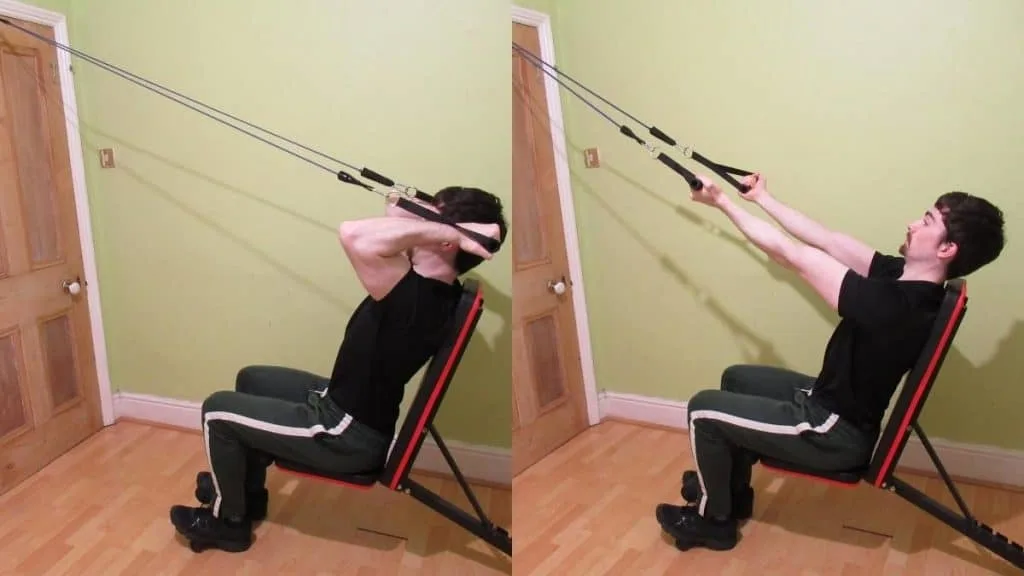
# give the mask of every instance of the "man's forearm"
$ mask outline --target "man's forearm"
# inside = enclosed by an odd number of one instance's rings
[[[790,234],[807,244],[824,250],[832,233],[829,229],[802,213],[771,196],[766,194],[763,199],[758,200],[757,204],[770,216]]]
[[[416,246],[446,243],[459,244],[461,234],[454,228],[444,224],[423,220],[407,218],[384,217],[344,222],[338,230],[342,243],[364,253],[386,258],[400,254]]]
[[[784,233],[767,222],[754,216],[732,201],[725,198],[718,207],[748,239],[769,256],[782,264],[786,264],[788,257],[795,245]]]

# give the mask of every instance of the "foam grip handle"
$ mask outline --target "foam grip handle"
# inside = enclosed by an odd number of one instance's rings
[[[654,136],[664,142],[670,146],[675,146],[676,142],[673,138],[668,135],[655,126],[651,126],[648,131]]]
[[[489,252],[494,253],[500,248],[499,243],[497,239],[477,233],[459,226],[451,220],[429,209],[403,198],[397,201],[397,206],[409,212],[428,220],[451,226],[455,228],[479,244]]]
[[[673,159],[664,153],[660,153],[657,158],[657,159],[684,178],[688,183],[692,190],[696,191],[702,189],[703,185],[701,181],[691,172]]]
[[[368,179],[388,187],[394,186],[395,182],[389,178],[378,173],[368,168],[363,167],[360,171],[360,175]]]

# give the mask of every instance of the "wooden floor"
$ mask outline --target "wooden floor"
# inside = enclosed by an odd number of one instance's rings
[[[206,466],[200,435],[123,421],[99,433],[0,498],[0,574],[38,576],[69,574],[84,576],[203,574],[302,575],[352,574],[357,576],[386,575],[512,574],[512,560],[408,496],[378,486],[369,492],[347,489],[270,470],[267,481],[271,496],[269,518],[256,529],[256,542],[246,553],[232,554],[214,550],[195,555],[176,534],[168,519],[169,506],[179,503],[194,505],[195,474]],[[510,491],[473,486],[481,505],[497,524],[509,527],[511,519]],[[468,510],[472,510],[454,481],[413,474],[422,484]]]
[[[743,526],[740,544],[728,553],[700,549],[680,553],[662,532],[653,515],[658,502],[680,503],[680,473],[693,466],[686,433],[617,422],[606,422],[592,428],[517,477],[513,485],[513,505],[515,548],[514,573],[518,575],[639,575],[644,574],[749,575],[925,575],[1022,574],[1007,563],[896,496],[865,485],[849,489],[781,475],[755,467],[755,517]],[[1024,493],[958,484],[965,501],[976,517],[1019,542],[1024,540]],[[906,474],[903,479],[947,506],[956,506],[941,480]]]

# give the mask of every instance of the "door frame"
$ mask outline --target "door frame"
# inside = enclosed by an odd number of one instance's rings
[[[576,328],[587,408],[588,422],[591,427],[601,421],[597,394],[597,385],[591,346],[588,312],[585,294],[574,204],[564,132],[564,120],[561,107],[559,83],[545,73],[544,82],[550,123],[560,207],[563,223],[563,235],[567,253],[572,298],[576,321]],[[512,4],[512,22],[537,28],[541,49],[540,58],[552,66],[556,66],[553,33],[550,16],[546,13]]]
[[[65,119],[65,123],[76,212],[85,279],[88,287],[84,292],[87,298],[101,405],[102,421],[105,427],[114,423],[114,414],[112,392],[100,302],[100,294],[85,174],[83,147],[78,127],[79,120],[73,75],[71,69],[71,57],[64,49],[56,49]],[[53,27],[56,42],[70,47],[66,15],[13,0],[0,0],[0,15]]]

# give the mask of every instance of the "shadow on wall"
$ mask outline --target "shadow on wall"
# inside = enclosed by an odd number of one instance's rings
[[[606,211],[608,216],[618,222],[647,252],[656,257],[661,264],[681,286],[690,292],[693,297],[699,301],[739,338],[753,345],[757,353],[752,355],[745,352],[745,362],[783,366],[785,362],[778,354],[771,342],[756,334],[735,317],[713,297],[697,284],[667,255],[659,250],[647,240],[632,226],[627,222],[599,195],[584,182],[576,182],[573,187],[574,191],[584,192]]]
[[[648,240],[631,224],[625,220],[613,206],[587,182],[574,166],[570,158],[562,156],[569,166],[573,192],[586,194],[628,233],[637,243],[658,260],[661,265],[685,288],[714,314],[735,334],[756,346],[758,352],[754,355],[746,354],[746,362],[784,366],[785,362],[776,352],[771,342],[755,334],[687,275],[671,257]],[[771,261],[764,258],[761,252],[741,236],[726,233],[684,206],[673,203],[633,179],[603,160],[601,170],[618,178],[627,187],[641,192],[649,198],[666,206],[687,222],[731,243],[747,253],[766,270],[773,279],[785,282],[790,286],[829,323],[834,323],[838,317],[815,292],[791,273]],[[543,113],[547,103],[538,101],[535,96],[526,105],[535,119],[549,123],[565,139],[566,153],[580,158],[584,149],[575,143],[565,134],[564,127]],[[513,78],[517,98],[523,98],[527,92],[520,82]],[[668,169],[660,164],[651,169]]]
[[[1021,403],[1007,402],[1007,387],[1017,387],[1015,377],[1024,372],[1024,361],[1016,351],[1024,350],[1024,328],[1019,320],[1004,339],[993,359],[976,367],[954,346],[948,354],[941,374],[920,419],[930,436],[957,441],[997,446],[1024,451],[1024,436],[1018,424]],[[570,158],[562,157],[569,164],[574,194],[585,194],[649,253],[685,288],[739,337],[753,344],[758,352],[747,354],[745,361],[786,366],[770,342],[754,333],[704,290],[662,250],[642,235],[606,198],[589,184]],[[784,282],[799,294],[831,326],[838,320],[837,314],[805,283],[792,273],[762,256],[761,252],[738,233],[725,233],[693,211],[670,201],[603,161],[601,169],[621,181],[623,186],[616,191],[623,194],[623,190],[638,191],[648,198],[663,205],[694,226],[698,226],[745,251],[766,270],[774,280]],[[535,118],[550,122],[566,141],[567,153],[578,159],[584,150],[565,135],[564,128],[549,118],[541,116],[546,104],[533,99],[528,107]],[[652,162],[651,170],[668,170],[659,163]],[[1012,390],[1009,397],[1024,398],[1024,394]],[[521,99],[524,92],[520,84],[516,93]],[[972,322],[969,309],[964,323]],[[608,138],[620,137],[610,130]]]
[[[250,253],[296,283],[335,307],[351,311],[354,306],[339,299],[335,292],[318,285],[313,281],[226,228],[215,220],[185,203],[174,193],[149,180],[128,166],[118,165],[118,173],[131,179],[143,189],[151,191],[183,212],[194,218]],[[183,173],[250,200],[261,204],[332,234],[336,233],[334,228],[300,213],[278,205],[247,191],[168,159],[139,146],[86,124],[82,124],[83,148],[90,152],[99,154],[99,146],[93,143],[93,137],[100,137],[106,142],[112,142],[123,148],[156,161]]]
[[[822,318],[831,323],[836,321],[837,315],[812,288],[789,271],[774,262],[763,257],[762,252],[738,233],[726,232],[682,205],[674,204],[612,167],[602,164],[606,171],[656,201],[671,209],[678,215],[693,225],[704,229],[718,238],[727,241],[745,252],[755,261],[759,263],[774,280],[786,283],[802,297]],[[597,195],[585,184],[580,179],[579,175],[573,172],[574,181],[573,189],[582,186],[596,199]],[[567,144],[572,150],[582,152],[575,144]],[[603,203],[605,208],[609,209],[607,203]]]
[[[478,330],[466,351],[455,377],[450,385],[449,391],[436,417],[437,428],[443,437],[447,437],[446,429],[449,422],[460,428],[469,428],[477,430],[501,431],[490,441],[502,446],[511,446],[511,439],[512,333],[512,298],[478,275],[472,272],[465,277],[472,278],[480,282],[484,297],[485,318],[489,313],[499,317],[501,326],[491,342]],[[503,392],[497,395],[494,388],[498,388]]]
[[[1024,349],[1024,321],[1017,320],[1000,343],[992,358],[977,367],[954,346],[949,351],[920,418],[923,429],[928,436],[969,443],[1000,447],[1006,449],[1024,451],[1024,431],[1020,424],[1021,410],[1024,405],[1024,393],[1021,389],[1020,374],[1024,373],[1024,359],[1019,352]],[[971,320],[970,303],[963,322],[966,326]],[[1006,401],[1010,398],[1019,398],[1018,402]]]
[[[472,429],[483,429],[497,425],[502,431],[499,442],[508,446],[511,423],[507,425],[495,421],[494,414],[511,414],[508,404],[496,405],[497,400],[504,397],[493,392],[496,385],[509,390],[511,383],[511,351],[512,299],[474,271],[466,276],[480,282],[485,297],[485,315],[496,314],[501,320],[501,329],[492,343],[478,331],[466,352],[436,420],[439,432],[446,437],[445,428],[465,428],[473,415],[482,420]],[[185,203],[174,193],[147,179],[131,168],[123,165],[118,167],[118,172],[131,179],[143,189],[148,189],[179,209],[209,227],[268,264],[280,273],[336,308],[350,311],[355,307],[338,298],[336,293],[318,284],[226,228],[215,220]],[[269,201],[254,194],[153,153],[113,135],[86,125],[82,144],[91,152],[98,153],[99,147],[92,143],[92,138],[99,137],[120,147],[149,158],[222,189],[263,205],[333,235],[337,232],[334,227]],[[418,386],[419,382],[415,381],[409,386]]]

